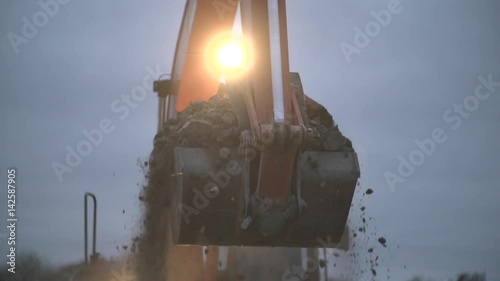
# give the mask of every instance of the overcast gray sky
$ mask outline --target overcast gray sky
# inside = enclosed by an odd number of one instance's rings
[[[370,227],[388,239],[389,249],[380,249],[382,273],[390,269],[392,280],[405,280],[417,273],[441,279],[465,270],[486,272],[489,280],[500,280],[500,224],[500,188],[497,178],[500,171],[500,87],[480,84],[479,76],[500,82],[500,4],[494,0],[467,1],[463,0],[421,1],[401,0],[389,22],[375,32],[366,46],[355,43],[355,26],[363,30],[375,19],[371,12],[387,9],[389,0],[365,1],[310,1],[288,0],[289,42],[291,70],[300,72],[306,93],[327,107],[345,135],[351,139],[358,153],[362,171],[361,188],[373,188],[376,193],[363,201],[369,216],[374,218]],[[157,97],[151,92],[133,108],[120,101],[122,95],[128,94],[149,75],[146,66],[166,73],[170,71],[184,4],[183,0],[119,1],[85,1],[67,0],[30,39],[23,36],[23,16],[33,23],[33,16],[43,10],[37,1],[3,1],[0,5],[0,115],[2,136],[0,140],[1,209],[0,218],[4,226],[6,218],[6,169],[17,167],[18,250],[34,249],[55,264],[82,259],[83,195],[86,191],[94,192],[99,199],[98,232],[98,250],[107,256],[117,254],[115,247],[129,241],[138,229],[134,226],[140,217],[137,196],[143,177],[136,159],[145,159],[151,150],[157,123]],[[50,165],[55,161],[65,163],[66,146],[74,148],[85,138],[81,131],[95,129],[106,117],[114,128],[72,172],[65,173],[61,183]],[[399,156],[408,159],[410,154],[418,156],[416,141],[430,138],[436,128],[441,128],[443,142],[407,177],[398,172]],[[385,178],[386,171],[400,177],[392,192]],[[463,116],[453,110],[455,105],[465,101],[469,102]],[[127,115],[112,109],[112,104],[130,109]],[[347,46],[356,52],[347,57],[340,46]],[[0,240],[0,252],[4,259],[6,242]],[[482,95],[482,100],[473,97],[478,86]],[[351,217],[359,215],[356,209]]]

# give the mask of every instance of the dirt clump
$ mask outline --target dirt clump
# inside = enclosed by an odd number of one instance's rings
[[[381,244],[385,247],[387,246],[386,243],[386,239],[384,237],[380,237],[379,239],[378,237],[378,242]]]

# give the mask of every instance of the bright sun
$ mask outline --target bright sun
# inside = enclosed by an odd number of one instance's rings
[[[221,67],[227,69],[234,69],[243,67],[244,61],[244,50],[242,46],[236,42],[229,42],[220,47],[217,53],[217,60]]]
[[[207,43],[205,47],[204,54],[205,68],[208,74],[219,81],[222,76],[224,80],[230,79],[228,80],[238,79],[246,74],[254,66],[254,53],[250,40],[241,36],[234,36],[230,33],[224,32],[213,36]]]

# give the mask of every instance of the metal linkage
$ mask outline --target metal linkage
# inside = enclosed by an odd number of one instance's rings
[[[171,85],[171,79],[164,79],[162,80],[158,80],[154,81],[153,86],[153,91],[157,93],[159,98],[158,119],[158,129],[157,127],[158,132],[163,128],[165,123],[168,119],[167,117],[168,113],[168,109],[167,104],[169,100],[174,97],[169,96]]]

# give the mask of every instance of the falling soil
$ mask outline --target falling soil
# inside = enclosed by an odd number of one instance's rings
[[[378,240],[379,244],[380,242],[384,247],[388,246],[386,244],[386,239],[384,237],[380,237]]]
[[[372,217],[367,215],[365,204],[370,197],[364,195],[369,195],[374,193],[374,189],[370,188],[362,190],[359,182],[356,191],[355,201],[352,202],[349,223],[351,230],[352,244],[352,250],[348,251],[351,264],[356,264],[357,268],[351,272],[347,280],[375,280],[375,277],[390,280],[390,270],[380,272],[379,263],[384,261],[383,256],[390,252],[389,246],[385,237],[381,236],[376,226],[371,226]],[[356,217],[352,217],[355,213]],[[359,214],[359,220],[357,216]]]

